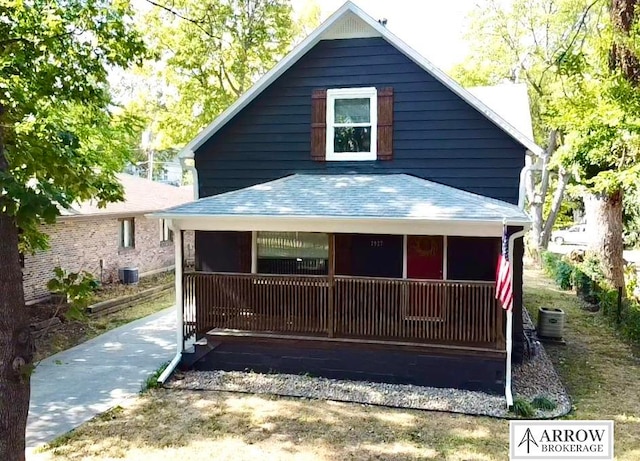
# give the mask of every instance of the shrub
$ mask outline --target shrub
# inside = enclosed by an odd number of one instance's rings
[[[78,318],[82,316],[85,308],[87,307],[97,286],[97,283],[93,275],[85,271],[77,273],[67,271],[58,266],[54,268],[54,278],[50,279],[47,284],[47,288],[53,293],[63,295],[66,300],[70,305],[71,309],[67,310],[67,316],[71,318]]]
[[[553,401],[543,396],[538,396],[533,399],[531,403],[533,407],[538,409],[545,410],[554,410],[557,406],[557,404]]]
[[[618,300],[618,294],[617,290],[603,289],[599,289],[596,293],[597,300],[603,315],[610,317],[615,316],[617,312]]]
[[[624,269],[624,275],[626,295],[629,299],[634,299],[636,294],[636,289],[638,286],[638,276],[637,267],[632,263],[626,263]]]
[[[579,265],[573,268],[573,273],[572,282],[578,296],[584,300],[592,304],[597,302],[596,293],[597,287],[595,282],[586,274],[582,270]]]
[[[535,409],[532,404],[525,400],[521,398],[516,398],[513,404],[512,411],[515,415],[527,418],[533,417],[536,413]]]
[[[620,325],[621,331],[624,336],[637,343],[640,343],[640,303],[634,300],[628,299],[624,303],[620,321],[621,327]]]
[[[572,286],[572,281],[573,267],[568,263],[561,259],[556,263],[556,271],[554,277],[556,283],[561,289],[565,290],[569,290]]]
[[[546,251],[541,255],[543,269],[547,275],[551,277],[561,289],[568,290],[572,285],[572,273],[573,269],[572,265],[563,260],[559,255]]]
[[[561,258],[556,254],[548,251],[543,251],[541,255],[543,269],[546,274],[554,278],[555,278],[555,275],[557,263]]]

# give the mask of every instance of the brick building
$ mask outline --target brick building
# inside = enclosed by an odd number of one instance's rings
[[[124,188],[125,201],[111,204],[99,209],[95,203],[88,202],[63,212],[55,224],[43,226],[49,237],[50,248],[24,257],[23,282],[27,303],[50,295],[46,285],[53,275],[53,270],[57,265],[70,272],[87,271],[105,283],[118,281],[118,269],[125,267],[137,267],[141,276],[170,269],[174,266],[173,236],[165,221],[145,217],[145,214],[190,201],[193,197],[192,187],[177,187],[150,181],[142,178],[121,174],[119,178]],[[186,260],[193,257],[193,236],[185,235]]]

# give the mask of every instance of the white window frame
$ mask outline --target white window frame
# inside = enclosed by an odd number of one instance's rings
[[[164,219],[160,219],[160,241],[163,242],[173,242],[173,232],[169,226],[168,222],[170,221]]]
[[[120,220],[120,248],[126,249],[131,248],[135,248],[135,218],[124,218]]]
[[[351,88],[329,89],[327,91],[326,140],[326,161],[369,161],[377,159],[377,91],[375,87],[364,87],[362,88]],[[371,125],[371,140],[369,152],[334,152],[334,136],[336,127],[359,127]],[[335,101],[338,99],[361,99],[364,98],[369,98],[370,102],[370,123],[335,123]]]

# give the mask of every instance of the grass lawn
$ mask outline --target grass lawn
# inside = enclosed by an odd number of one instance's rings
[[[57,329],[47,332],[42,336],[36,339],[36,349],[35,362],[61,351],[68,349],[112,329],[149,315],[169,307],[175,303],[175,291],[171,290],[158,298],[140,303],[133,306],[111,314],[88,316],[80,320],[67,320]]]
[[[193,392],[158,389],[151,391],[122,408],[117,408],[91,421],[72,433],[53,442],[48,449],[32,458],[39,460],[101,460],[108,459],[170,461],[221,460],[432,460],[483,461],[508,459],[508,421],[482,417],[472,417],[433,412],[394,409],[353,404],[258,396],[247,394],[212,392]],[[558,306],[566,310],[568,319],[566,335],[568,345],[547,348],[575,400],[576,408],[570,419],[615,419],[615,448],[618,461],[640,460],[640,362],[623,342],[595,315],[582,310],[573,294],[556,290],[538,271],[527,271],[525,302],[532,312],[540,306]]]

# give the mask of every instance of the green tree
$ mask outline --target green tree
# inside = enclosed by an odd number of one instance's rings
[[[484,0],[473,13],[467,37],[470,43],[471,51],[468,58],[462,63],[454,67],[452,74],[465,86],[498,84],[505,81],[526,83],[529,89],[535,140],[545,148],[540,157],[528,157],[527,162],[536,167],[526,180],[527,201],[532,219],[532,242],[535,249],[546,248],[556,218],[561,206],[565,189],[570,177],[565,166],[557,161],[556,149],[563,144],[563,132],[550,110],[555,101],[563,100],[563,94],[558,87],[557,60],[569,50],[581,45],[597,28],[603,9],[602,2],[590,0],[514,0],[508,3],[497,0]]]
[[[7,461],[24,460],[25,431],[30,395],[30,375],[33,355],[28,313],[25,307],[19,251],[45,247],[47,238],[39,230],[40,222],[54,222],[61,207],[66,207],[78,200],[95,199],[100,203],[120,199],[123,194],[114,174],[123,167],[130,142],[132,121],[112,107],[107,82],[107,67],[127,67],[143,55],[144,45],[132,26],[130,5],[127,0],[110,1],[102,0],[0,0],[0,259],[2,266],[0,273],[0,459]]]
[[[594,229],[591,246],[600,259],[605,278],[615,287],[624,287],[623,262],[623,202],[625,190],[630,191],[637,186],[640,174],[640,66],[638,58],[640,41],[637,0],[611,0],[608,6],[608,16],[602,18],[600,32],[588,38],[583,44],[572,48],[558,60],[559,87],[564,95],[564,101],[555,105],[553,112],[558,122],[567,133],[566,145],[562,152],[560,161],[572,170],[582,188],[587,222]]]
[[[153,83],[139,93],[131,104],[137,110],[148,115],[150,129],[155,135],[155,149],[179,148],[183,146],[250,87],[255,81],[277,63],[289,49],[296,36],[302,30],[292,17],[292,8],[289,0],[175,0],[170,4],[148,0],[154,7],[144,16],[143,25],[149,46],[159,60],[148,62],[143,73]],[[317,11],[311,13],[312,20],[317,20]]]

